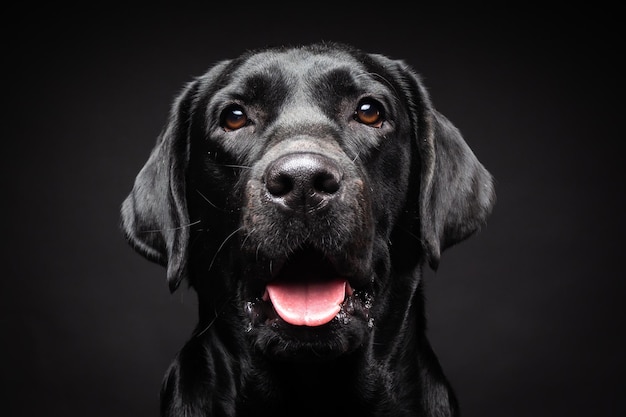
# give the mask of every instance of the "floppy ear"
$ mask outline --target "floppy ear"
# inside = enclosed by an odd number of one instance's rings
[[[492,176],[478,160],[456,127],[443,115],[431,108],[426,115],[427,127],[425,137],[418,138],[421,160],[420,205],[421,235],[431,268],[436,270],[442,250],[465,239],[475,232],[484,224],[492,209],[495,202],[495,193]]]
[[[187,85],[175,101],[171,109],[169,119],[160,135],[147,161],[136,177],[132,191],[122,204],[121,213],[122,228],[126,238],[133,248],[150,260],[167,267],[167,275],[170,291],[174,292],[186,274],[186,259],[189,236],[189,219],[186,202],[186,188],[185,179],[189,158],[189,150],[190,146],[188,138],[189,122],[197,80]]]
[[[409,94],[408,100],[411,113],[417,153],[413,155],[414,161],[413,167],[419,166],[420,173],[418,206],[419,222],[419,232],[424,250],[431,268],[437,269],[441,253],[445,249],[465,239],[478,230],[485,222],[495,203],[495,193],[492,176],[478,160],[458,130],[448,119],[433,108],[427,91],[418,75],[402,61],[396,61],[403,75],[401,79]]]

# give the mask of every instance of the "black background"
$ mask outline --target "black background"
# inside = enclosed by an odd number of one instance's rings
[[[351,3],[342,10],[323,10],[320,3],[294,3],[289,10],[232,3],[215,8],[107,8],[14,10],[3,17],[3,92],[2,211],[3,269],[0,292],[1,330],[0,414],[7,416],[157,416],[161,377],[195,325],[196,303],[194,293],[184,288],[170,296],[162,268],[143,259],[126,244],[118,228],[119,208],[165,121],[171,101],[185,83],[206,70],[214,62],[260,46],[334,39],[407,61],[423,76],[436,108],[456,124],[481,161],[495,176],[498,202],[486,228],[477,235],[444,253],[439,271],[425,273],[429,334],[444,368],[458,394],[464,416],[614,416],[626,414],[624,371],[625,280],[622,268],[624,253],[624,135],[620,61],[625,51],[618,38],[616,11],[606,9],[550,12],[510,7],[507,11],[458,9],[424,10],[419,6]]]

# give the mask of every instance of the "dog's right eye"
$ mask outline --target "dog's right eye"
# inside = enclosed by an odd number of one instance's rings
[[[231,105],[226,108],[223,111],[220,118],[220,126],[226,131],[233,131],[242,128],[248,124],[248,119],[246,114],[243,108],[239,105]]]

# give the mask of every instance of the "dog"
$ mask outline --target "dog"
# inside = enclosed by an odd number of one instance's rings
[[[458,416],[458,401],[427,338],[422,279],[423,267],[437,268],[443,250],[471,236],[485,225],[495,203],[494,180],[452,123],[435,109],[421,78],[406,62],[339,43],[323,43],[272,47],[246,51],[241,57],[220,61],[182,87],[172,105],[170,115],[121,209],[121,228],[129,244],[143,256],[164,266],[172,293],[185,281],[197,294],[199,319],[194,332],[179,352],[163,380],[160,403],[161,416]]]

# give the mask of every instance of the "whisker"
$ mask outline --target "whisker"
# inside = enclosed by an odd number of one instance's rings
[[[206,163],[215,166],[225,167],[230,168],[248,169],[252,169],[251,168],[250,166],[231,164],[221,164],[212,162],[208,162]]]
[[[241,247],[242,248],[243,248],[247,240],[248,240],[252,233],[254,233],[256,229],[254,228],[248,232],[242,242]]]
[[[225,167],[235,168],[244,169],[251,169],[251,167],[249,166],[239,165],[227,164],[222,165]]]
[[[159,229],[143,230],[139,232],[142,233],[156,233],[165,231],[182,230],[180,229],[188,228],[194,225],[201,223],[201,219],[187,224],[170,228],[163,228]]]
[[[239,227],[226,237],[220,245],[216,251],[212,259],[208,269],[210,271],[217,257],[217,256],[228,240],[241,230],[243,229],[243,227]]]
[[[194,335],[195,337],[199,337],[203,335],[215,322],[221,313],[225,308],[227,304],[231,301],[233,297],[232,296],[227,298],[222,306],[218,309],[214,311],[214,318],[199,332]]]
[[[407,229],[403,229],[403,232],[407,233],[409,236],[413,238],[417,241],[421,242],[423,240],[418,236],[414,234],[414,233]]]
[[[196,189],[196,192],[208,203],[213,207],[218,210],[225,212],[226,210],[223,209],[217,206],[208,199],[200,190]]]

